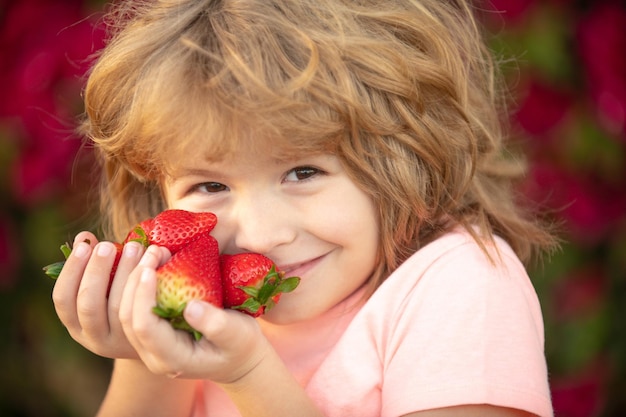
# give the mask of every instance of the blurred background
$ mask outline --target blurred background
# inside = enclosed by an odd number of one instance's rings
[[[522,189],[532,200],[558,212],[557,217],[563,224],[564,247],[546,265],[530,270],[543,306],[546,326],[546,347],[555,412],[558,417],[626,417],[626,6],[618,0],[476,0],[497,55],[516,59],[503,65],[514,94],[511,108],[512,138],[524,147],[530,158],[530,172]],[[59,244],[72,240],[76,231],[93,228],[94,174],[92,157],[73,133],[76,116],[82,112],[80,92],[90,55],[102,46],[102,0],[0,0],[0,314],[3,318],[0,327],[0,416],[56,417],[93,415],[104,393],[111,368],[111,361],[94,356],[74,342],[57,319],[50,297],[53,283],[43,273],[40,267],[60,259]]]

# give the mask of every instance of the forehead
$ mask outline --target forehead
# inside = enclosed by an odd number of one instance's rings
[[[333,153],[336,140],[328,138],[317,138],[313,140],[294,135],[288,136],[275,129],[253,129],[245,124],[229,130],[212,128],[192,129],[194,133],[185,133],[181,132],[176,136],[164,141],[164,145],[160,152],[163,165],[164,174],[175,176],[181,168],[198,167],[213,165],[227,164],[235,159],[241,159],[248,160],[251,164],[257,159],[278,163],[296,160],[311,155],[323,153]]]
[[[134,157],[137,166],[147,165],[148,171],[162,174],[173,169],[183,161],[192,157],[199,157],[205,160],[222,160],[242,149],[251,149],[255,152],[264,152],[278,159],[291,159],[300,154],[319,152],[333,152],[346,127],[328,105],[301,97],[272,95],[267,97],[228,82],[228,78],[210,82],[198,71],[185,70],[186,66],[172,64],[168,72],[169,82],[157,83],[158,77],[148,77],[135,99],[136,112],[131,117],[129,125],[138,127],[127,138],[126,147]]]

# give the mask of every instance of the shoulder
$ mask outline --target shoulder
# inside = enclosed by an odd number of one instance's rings
[[[536,295],[524,266],[507,243],[499,237],[494,237],[494,241],[484,241],[482,248],[469,233],[461,229],[457,229],[442,236],[419,250],[410,257],[388,277],[374,294],[371,301],[401,293],[405,297],[412,297],[415,293],[434,292],[445,290],[447,298],[457,292],[462,292],[467,296],[480,288],[489,287],[508,286],[523,293],[532,298]]]
[[[370,319],[377,323],[391,322],[398,331],[396,335],[401,338],[419,328],[422,335],[427,334],[423,329],[431,329],[435,334],[442,335],[442,320],[448,332],[447,336],[452,338],[469,335],[471,330],[476,330],[475,337],[487,336],[486,331],[496,332],[507,326],[514,326],[524,330],[525,334],[519,337],[531,338],[538,344],[543,345],[543,318],[537,294],[523,265],[506,242],[496,237],[493,243],[485,242],[487,254],[466,231],[457,230],[441,237],[418,251],[389,276],[366,303],[364,310],[370,312]]]
[[[416,253],[390,276],[364,306],[372,337],[376,342],[383,364],[386,394],[404,405],[390,414],[400,415],[411,410],[444,407],[463,404],[484,403],[531,411],[541,415],[549,415],[550,405],[544,350],[543,319],[538,299],[523,265],[504,241],[497,238],[488,251],[491,257],[466,233],[454,232],[440,238]],[[393,394],[402,384],[410,384],[419,394],[419,407]]]
[[[357,313],[313,380],[312,390],[327,398],[340,386],[352,386],[353,396],[341,398],[342,406],[350,409],[366,399],[379,404],[382,411],[376,415],[390,416],[407,415],[412,412],[473,404],[491,404],[495,406],[528,411],[543,416],[552,415],[543,346],[543,332],[541,311],[524,268],[504,241],[497,239],[493,250],[500,254],[494,263],[467,233],[453,232],[442,237],[417,252],[395,271],[374,293]],[[465,408],[459,407],[457,415],[468,415]]]

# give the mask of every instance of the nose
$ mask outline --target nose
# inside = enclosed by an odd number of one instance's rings
[[[272,196],[260,196],[256,194],[252,196],[248,196],[238,199],[231,211],[230,218],[234,227],[234,243],[238,251],[246,251],[260,253],[268,255],[277,247],[290,243],[296,238],[296,228],[292,221],[293,216],[290,212],[287,204],[281,203],[280,199]]]

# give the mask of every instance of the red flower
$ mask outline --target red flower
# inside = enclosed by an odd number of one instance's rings
[[[531,79],[526,89],[520,106],[513,116],[514,121],[527,132],[536,137],[544,136],[557,126],[565,119],[571,108],[574,100],[573,96],[569,92],[558,90],[555,86],[545,83],[538,79]]]
[[[11,170],[12,189],[16,198],[21,204],[30,205],[52,198],[61,190],[67,189],[71,172],[72,162],[77,152],[79,144],[77,140],[68,141],[59,136],[51,135],[58,142],[54,144],[49,140],[44,142],[53,145],[49,149],[42,146],[31,146],[24,150],[13,162]]]
[[[547,206],[555,210],[558,217],[565,219],[571,239],[579,243],[590,245],[597,243],[612,232],[615,224],[626,216],[626,200],[625,185],[619,181],[615,184],[609,184],[584,173],[572,173],[547,164],[537,163],[531,169],[531,176],[524,191],[531,200]]]
[[[73,130],[74,118],[80,107],[80,78],[87,68],[88,56],[102,45],[102,31],[93,27],[92,21],[85,19],[82,0],[55,2],[41,0],[22,0],[11,2],[5,7],[3,23],[0,27],[0,90],[4,92],[4,99],[0,101],[0,117],[10,117],[17,128],[15,136],[20,140],[21,155],[15,161],[13,181],[14,191],[18,198],[24,202],[36,202],[56,189],[48,187],[53,184],[66,184],[69,180],[68,174],[78,143],[66,140]]]
[[[626,53],[626,9],[616,3],[595,4],[597,5],[583,16],[578,27],[577,34],[579,53],[583,62],[589,90],[605,128],[610,132],[618,134],[626,134]]]
[[[17,277],[16,276],[18,260],[18,255],[16,242],[17,240],[11,222],[3,216],[0,219],[0,270],[2,270],[2,274],[0,274],[0,291],[5,291],[11,289],[15,282]]]
[[[0,115],[21,115],[23,111],[31,107],[40,105],[45,96],[54,97],[55,88],[59,82],[76,82],[78,77],[84,73],[87,56],[100,44],[100,32],[94,31],[92,22],[84,19],[81,8],[82,2],[53,2],[33,0],[15,1],[6,7],[4,20],[0,34],[0,85],[10,100],[2,100],[0,107]]]
[[[555,318],[559,320],[567,320],[594,310],[603,304],[607,292],[608,280],[605,272],[601,266],[587,266],[562,280],[556,285],[553,300]]]
[[[498,21],[502,20],[508,24],[518,24],[522,22],[528,14],[532,7],[538,1],[534,0],[488,0],[480,2],[482,8],[491,12],[486,14],[487,19]]]
[[[605,367],[602,363],[594,363],[592,366],[572,375],[552,379],[551,383],[551,387],[554,411],[556,416],[563,417],[591,417],[598,416],[606,401],[605,396],[605,381],[607,373]]]

